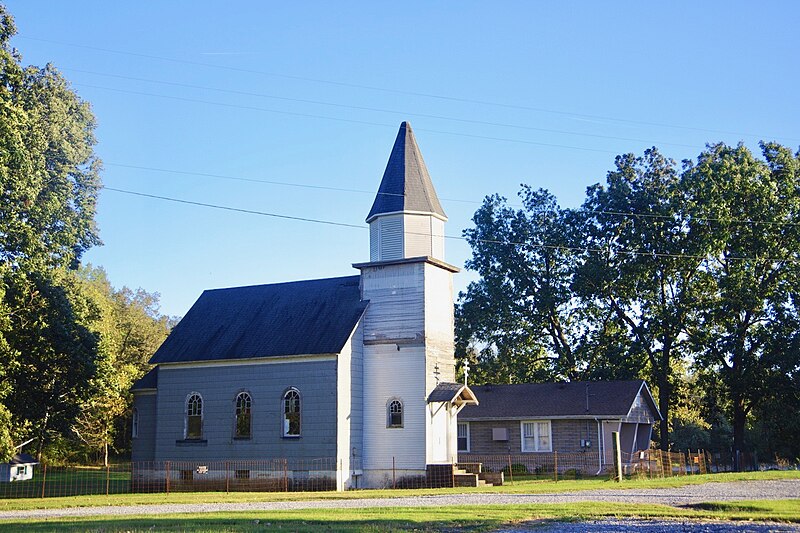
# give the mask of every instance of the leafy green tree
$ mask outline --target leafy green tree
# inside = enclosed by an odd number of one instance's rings
[[[96,311],[91,301],[82,294],[67,271],[56,270],[46,274],[32,274],[26,283],[16,283],[7,293],[7,299],[13,305],[12,326],[5,337],[18,355],[16,362],[4,377],[13,392],[6,400],[6,404],[18,419],[30,421],[37,437],[40,452],[50,432],[65,433],[78,410],[78,406],[90,393],[89,383],[94,374],[98,340],[97,335],[88,328]]]
[[[98,335],[99,341],[96,363],[97,369],[91,381],[92,393],[80,406],[80,411],[71,429],[86,447],[93,451],[101,450],[104,465],[108,464],[109,448],[124,449],[129,445],[126,421],[130,415],[132,399],[129,391],[134,382],[149,369],[148,360],[168,334],[168,319],[158,313],[158,295],[148,293],[141,289],[134,291],[124,287],[118,291],[113,289],[103,269],[86,266],[76,272],[85,293],[90,295],[99,311],[90,328]]]
[[[10,47],[9,41],[16,31],[12,17],[0,4],[0,362],[3,368],[0,384],[0,398],[21,428],[28,422],[37,433],[39,453],[49,433],[66,431],[78,405],[87,393],[95,365],[97,338],[88,328],[93,311],[90,300],[81,294],[65,269],[76,267],[83,251],[99,242],[94,219],[100,164],[94,153],[94,119],[89,106],[70,89],[66,80],[50,65],[44,68],[22,67],[20,55]],[[0,424],[11,423],[5,416]]]
[[[578,316],[580,309],[576,306],[569,287],[575,255],[569,245],[570,231],[568,211],[559,208],[553,196],[546,191],[524,186],[520,193],[524,209],[514,210],[499,196],[488,197],[472,219],[476,226],[463,232],[472,249],[472,255],[466,266],[480,275],[480,279],[470,284],[466,293],[461,295],[457,316],[457,345],[460,358],[473,354],[486,377],[493,376],[495,381],[519,382],[540,381],[557,377],[576,379],[581,375],[576,352],[584,332]]]
[[[762,143],[764,160],[759,160],[744,146],[731,147],[721,144],[710,146],[685,173],[687,190],[696,203],[689,231],[707,235],[713,249],[701,269],[708,288],[694,306],[696,325],[689,330],[699,364],[714,369],[729,398],[735,459],[745,448],[745,433],[748,417],[769,394],[775,378],[796,370],[800,360],[794,336],[797,324],[798,266],[800,262],[800,156],[775,143]]]
[[[673,373],[674,363],[687,355],[683,334],[700,287],[697,272],[703,260],[703,242],[687,231],[685,222],[690,204],[681,187],[680,176],[673,161],[651,148],[640,157],[630,154],[616,157],[616,169],[608,173],[606,186],[596,185],[589,188],[582,210],[582,228],[584,243],[588,251],[586,258],[576,269],[573,288],[586,301],[593,301],[597,307],[613,313],[624,331],[629,355],[636,360],[645,359],[663,419],[659,428],[661,448],[667,449],[669,445],[669,423],[676,377]]]
[[[66,80],[50,65],[42,69],[35,67],[22,67],[19,55],[10,48],[9,41],[16,30],[10,15],[0,5],[0,211],[0,264],[10,265],[14,270],[28,271],[51,267],[75,265],[83,251],[99,242],[94,219],[100,164],[94,153],[94,133],[95,121],[88,103],[83,101],[70,89]]]

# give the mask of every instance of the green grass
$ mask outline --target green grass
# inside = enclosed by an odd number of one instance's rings
[[[0,529],[27,532],[56,531],[145,531],[153,527],[158,531],[230,531],[241,532],[281,530],[303,532],[330,531],[356,532],[393,531],[443,531],[480,532],[510,524],[529,521],[576,521],[611,517],[708,520],[732,520],[800,522],[800,500],[756,501],[709,503],[683,509],[660,505],[651,505],[592,502],[556,504],[490,506],[458,506],[442,508],[396,508],[340,509],[195,514],[123,517],[119,518],[96,517],[75,519],[35,520],[30,519],[0,522]]]
[[[343,492],[262,492],[239,492],[227,494],[223,492],[154,494],[121,494],[49,498],[5,499],[0,501],[0,510],[12,510],[120,505],[131,505],[169,503],[236,503],[258,501],[287,501],[368,498],[385,498],[420,495],[479,492],[539,494],[544,493],[572,492],[579,490],[670,488],[702,483],[753,480],[784,479],[800,479],[800,471],[769,471],[763,472],[728,473],[652,479],[633,479],[618,483],[602,478],[553,482],[549,481],[519,481],[499,487],[439,489],[362,490]]]

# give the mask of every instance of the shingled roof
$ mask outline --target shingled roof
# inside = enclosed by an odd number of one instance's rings
[[[360,300],[359,276],[346,277],[211,290],[205,291],[149,361],[153,364],[183,362],[225,360],[308,354],[325,354],[338,353],[345,344],[369,302]]]
[[[135,382],[131,388],[131,391],[137,391],[157,389],[158,379],[158,367],[156,366]]]
[[[656,420],[660,419],[660,414],[644,381],[608,381],[471,386],[480,401],[479,405],[466,407],[459,416],[459,420],[506,419],[576,417],[622,417],[627,416],[640,389]]]
[[[429,213],[447,219],[437,196],[409,122],[402,122],[392,150],[375,200],[366,220],[368,222],[380,214],[407,212]]]

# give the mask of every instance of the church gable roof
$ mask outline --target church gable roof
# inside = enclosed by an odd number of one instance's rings
[[[340,353],[368,304],[360,299],[359,276],[345,277],[223,289],[205,291],[149,361],[154,364],[180,362],[229,360],[289,355]]]
[[[630,381],[606,381],[497,385],[472,386],[472,389],[480,400],[480,405],[466,407],[459,416],[462,420],[472,420],[513,418],[592,417],[599,416],[628,417],[637,397],[642,394],[655,419],[660,420],[661,416],[644,381],[640,380]]]
[[[383,214],[401,212],[417,212],[434,214],[446,219],[445,214],[437,196],[409,122],[402,122],[392,150],[375,200],[367,218],[368,223],[376,216]]]

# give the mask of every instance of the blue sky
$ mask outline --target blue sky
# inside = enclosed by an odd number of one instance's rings
[[[587,186],[603,180],[617,153],[640,152],[653,145],[675,160],[695,157],[708,142],[744,143],[755,150],[759,139],[775,140],[796,149],[800,145],[798,83],[800,2],[687,2],[303,2],[209,1],[133,2],[11,0],[5,2],[20,31],[12,42],[28,64],[54,63],[72,83],[75,91],[92,104],[97,120],[98,153],[105,163],[103,181],[107,187],[255,211],[363,226],[401,120],[410,120],[448,218],[447,234],[458,238],[485,195],[499,193],[513,200],[522,182],[551,190],[565,206],[579,206]],[[97,217],[104,245],[88,252],[84,260],[105,267],[113,284],[159,292],[164,313],[183,316],[203,289],[355,274],[350,264],[368,260],[368,231],[174,203],[107,190],[101,192]],[[448,239],[447,261],[462,267],[470,251],[462,240]],[[455,288],[462,291],[473,275],[458,274]]]

